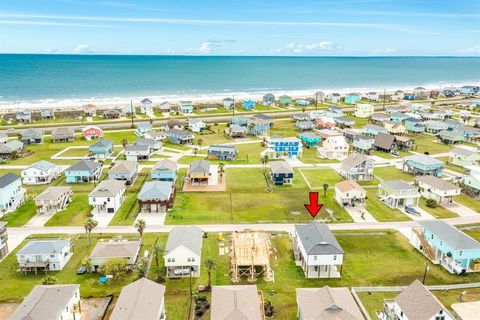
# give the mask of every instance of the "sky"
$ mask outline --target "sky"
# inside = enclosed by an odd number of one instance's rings
[[[259,55],[300,56],[480,56],[480,0],[472,0],[271,0],[94,0],[0,0],[0,53],[100,54],[191,55]]]

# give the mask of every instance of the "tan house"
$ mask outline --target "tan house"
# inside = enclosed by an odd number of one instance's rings
[[[36,196],[34,200],[37,207],[37,212],[42,213],[54,213],[61,210],[65,209],[70,202],[73,193],[71,187],[67,186],[53,186],[49,187],[37,196]]]
[[[338,203],[342,206],[350,206],[355,207],[353,206],[359,205],[360,206],[364,204],[366,197],[366,190],[355,181],[349,180],[345,180],[340,182],[335,185],[335,198]]]
[[[405,127],[402,122],[384,121],[383,123],[385,128],[387,129],[387,133],[394,135],[401,135],[405,133],[406,131]]]
[[[263,312],[263,300],[257,289],[257,285],[229,285],[225,286],[213,286],[212,290],[211,305],[211,320],[227,320],[231,319],[252,320],[260,320],[264,319]]]
[[[210,162],[205,160],[196,160],[191,163],[188,170],[187,174],[187,178],[189,182],[193,185],[204,185],[208,184],[208,181],[210,177]]]
[[[96,271],[100,268],[109,260],[113,258],[117,258],[126,259],[128,266],[134,266],[138,256],[141,245],[141,240],[108,240],[104,241],[99,241],[94,248],[91,253],[89,257],[91,261],[94,271]]]

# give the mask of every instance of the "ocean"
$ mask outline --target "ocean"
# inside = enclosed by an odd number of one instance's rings
[[[480,58],[467,57],[282,57],[152,56],[88,55],[20,55],[2,54],[0,58],[0,108],[34,106],[72,106],[87,102],[102,104],[126,103],[131,99],[137,100],[146,97],[153,99],[179,100],[183,99],[214,100],[233,95],[238,97],[259,96],[267,92],[288,93],[295,96],[310,95],[317,90],[346,92],[353,91],[411,89],[416,86],[437,87],[465,84],[478,84],[480,80]]]

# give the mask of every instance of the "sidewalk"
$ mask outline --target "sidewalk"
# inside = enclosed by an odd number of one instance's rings
[[[479,214],[475,211],[457,202],[453,201],[452,203],[441,204],[443,207],[457,214],[461,217],[478,215]]]
[[[363,207],[359,206],[355,207],[346,206],[348,207],[344,207],[347,212],[353,219],[355,223],[376,222],[375,218]],[[364,213],[363,218],[362,217],[362,212]]]

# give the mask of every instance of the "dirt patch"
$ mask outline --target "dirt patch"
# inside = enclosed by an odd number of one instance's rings
[[[9,319],[11,315],[15,312],[16,308],[21,304],[17,303],[0,303],[0,319]]]
[[[98,298],[82,299],[81,301],[82,319],[87,320],[98,320],[102,319],[108,305],[111,298],[108,297],[104,298]],[[0,315],[1,320],[2,319]]]

